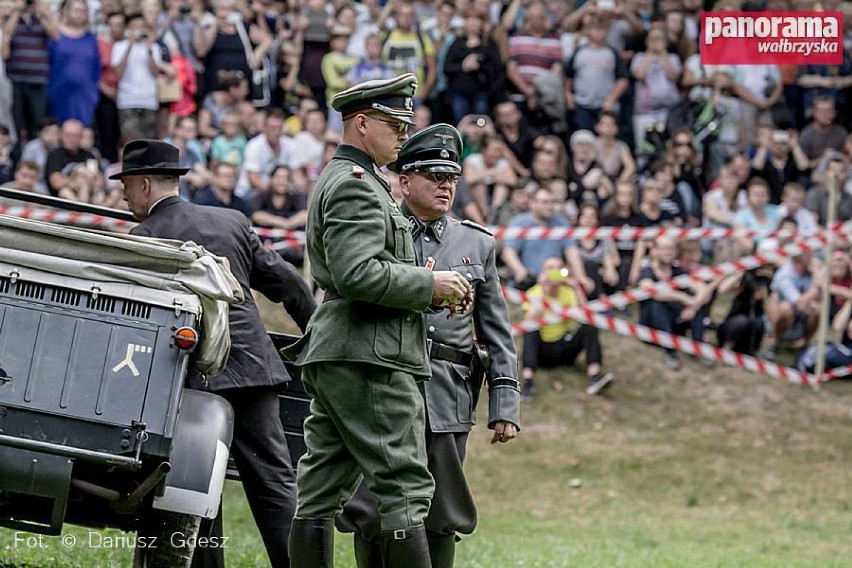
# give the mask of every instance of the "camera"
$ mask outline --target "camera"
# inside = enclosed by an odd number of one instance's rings
[[[565,267],[560,269],[551,269],[547,271],[547,279],[552,282],[560,282],[564,280],[569,276],[569,272]]]
[[[772,277],[771,270],[767,273],[764,266],[759,269],[753,269],[745,272],[741,281],[741,288],[752,291],[752,292],[759,288],[765,287],[767,288],[771,285]]]
[[[179,13],[182,15],[187,15],[191,13],[193,9],[189,6],[181,6],[179,9]]]
[[[790,136],[788,132],[781,130],[774,130],[771,135],[771,141],[774,143],[790,143]]]

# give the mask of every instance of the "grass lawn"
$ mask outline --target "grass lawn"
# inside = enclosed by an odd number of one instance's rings
[[[686,358],[680,373],[663,367],[661,351],[607,333],[604,337],[606,369],[614,372],[618,380],[605,397],[588,397],[583,393],[584,375],[579,368],[540,374],[535,402],[523,408],[523,432],[510,445],[490,446],[486,430],[477,428],[470,438],[467,467],[480,512],[479,529],[459,545],[456,564],[461,568],[544,567],[852,567],[852,496],[849,482],[852,465],[852,381],[828,383],[819,393],[774,379],[720,367],[706,367]],[[78,537],[78,545],[64,550],[58,538],[44,537],[44,550],[14,542],[14,530],[0,529],[0,566],[73,567],[129,566],[129,550],[87,547],[88,530],[68,528]],[[239,485],[229,482],[225,494],[226,532],[232,537],[226,553],[229,566],[252,568],[266,565],[265,556]],[[336,560],[338,568],[352,568],[349,535],[338,535]],[[287,325],[270,315],[266,325],[280,330]]]

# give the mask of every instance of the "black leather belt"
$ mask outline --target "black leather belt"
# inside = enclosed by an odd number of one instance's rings
[[[442,360],[451,362],[465,366],[470,366],[472,359],[472,353],[468,351],[463,351],[447,345],[436,342],[428,338],[427,345],[429,355],[431,359]]]

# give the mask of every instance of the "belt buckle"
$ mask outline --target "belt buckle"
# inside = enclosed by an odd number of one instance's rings
[[[393,539],[397,541],[402,540],[406,540],[408,537],[408,531],[405,529],[397,529],[393,531]]]

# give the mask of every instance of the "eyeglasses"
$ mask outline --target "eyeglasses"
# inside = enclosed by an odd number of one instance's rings
[[[460,176],[452,173],[437,173],[431,172],[415,171],[416,174],[429,180],[436,184],[440,185],[446,183],[453,185],[457,184]]]
[[[408,123],[401,121],[394,121],[382,119],[372,115],[369,117],[379,122],[381,122],[391,126],[394,131],[399,135],[407,133],[410,126]]]

